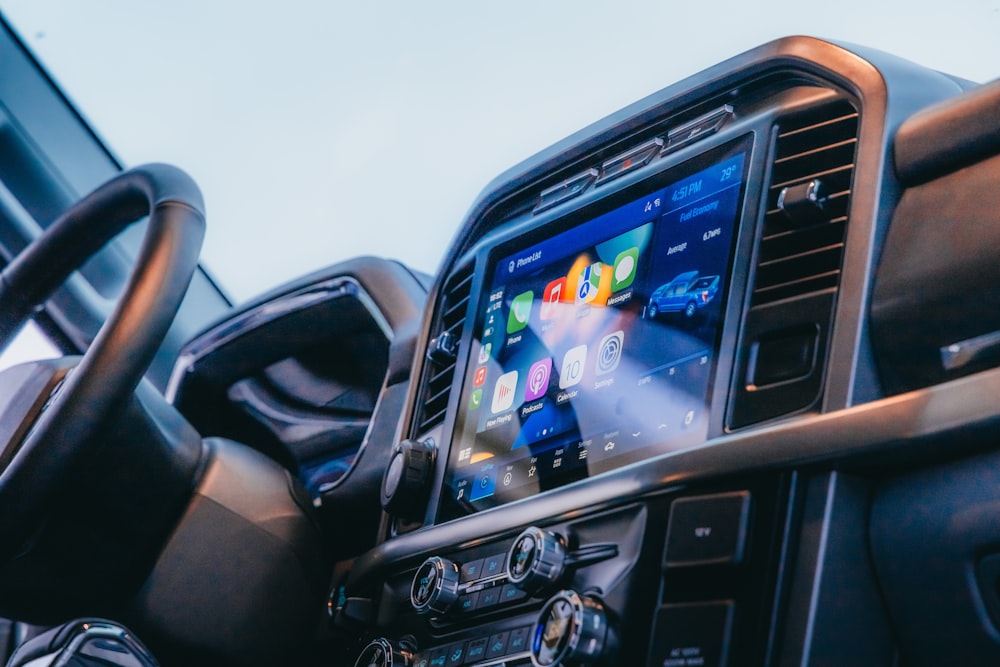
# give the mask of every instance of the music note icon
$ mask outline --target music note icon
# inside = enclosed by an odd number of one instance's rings
[[[558,311],[558,305],[561,301],[567,278],[563,277],[552,281],[546,286],[543,292],[540,313],[540,318],[543,320],[550,319],[555,316]]]

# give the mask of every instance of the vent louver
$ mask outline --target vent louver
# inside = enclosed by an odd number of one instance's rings
[[[453,383],[456,361],[454,355],[436,355],[426,360],[421,394],[417,433],[424,433],[443,421]],[[449,339],[456,346],[462,337],[473,276],[472,266],[457,271],[446,281],[441,301],[442,305],[436,323],[431,340]]]
[[[751,305],[756,306],[839,286],[858,130],[858,113],[848,101],[840,100],[781,123],[776,141],[775,154]],[[778,206],[778,198],[784,188],[806,183],[813,180],[821,181],[827,193],[822,213],[806,224],[792,221]]]

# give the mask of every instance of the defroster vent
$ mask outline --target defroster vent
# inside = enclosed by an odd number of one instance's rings
[[[468,266],[454,272],[445,283],[438,315],[436,319],[430,346],[424,369],[419,404],[417,433],[425,433],[443,421],[454,381],[456,358],[455,354],[457,345],[462,338],[473,276],[472,267]]]

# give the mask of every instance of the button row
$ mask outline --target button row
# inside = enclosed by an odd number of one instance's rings
[[[532,626],[525,626],[510,631],[497,633],[490,636],[456,643],[449,646],[418,653],[413,659],[413,667],[457,667],[525,653],[529,647],[529,636]]]
[[[489,579],[506,574],[506,552],[497,554],[488,557],[468,562],[462,565],[460,575],[460,583],[464,584],[477,581],[483,579]]]
[[[662,137],[655,138],[603,162],[600,170],[591,167],[582,173],[575,175],[541,192],[538,203],[532,212],[536,214],[579,195],[593,183],[599,186],[616,178],[646,165],[656,156],[672,152],[717,132],[735,114],[731,105],[724,105],[669,131],[665,141]]]
[[[501,604],[507,604],[519,601],[528,596],[524,591],[511,584],[504,584],[460,596],[457,609],[461,613],[485,610]]]

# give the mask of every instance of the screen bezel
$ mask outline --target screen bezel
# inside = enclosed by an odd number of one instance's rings
[[[739,263],[737,253],[743,237],[742,227],[754,192],[749,183],[754,161],[755,134],[751,131],[673,163],[665,165],[654,173],[603,193],[603,186],[568,211],[562,206],[539,218],[532,228],[491,245],[479,254],[477,275],[467,317],[472,329],[464,338],[469,344],[465,357],[456,369],[454,383],[459,388],[457,402],[453,403],[455,417],[448,438],[448,446],[441,450],[447,455],[437,491],[435,524],[505,506],[525,498],[515,498],[470,512],[451,498],[450,490],[457,476],[456,454],[464,437],[469,417],[468,401],[473,387],[467,380],[481,342],[477,333],[481,331],[485,315],[483,306],[489,297],[498,263],[508,257],[575,228],[599,217],[742,153],[744,157],[740,184],[730,241],[720,318],[715,331],[712,352],[712,365],[704,401],[709,415],[720,413],[719,404],[725,402],[731,353],[723,344],[732,328],[732,295],[743,288],[743,282],[736,273]],[[683,451],[700,445],[716,435],[714,425],[710,425],[708,435],[678,448],[674,438],[643,446],[614,457],[610,465],[597,466],[582,479],[564,481],[539,493],[547,493],[665,453]]]

